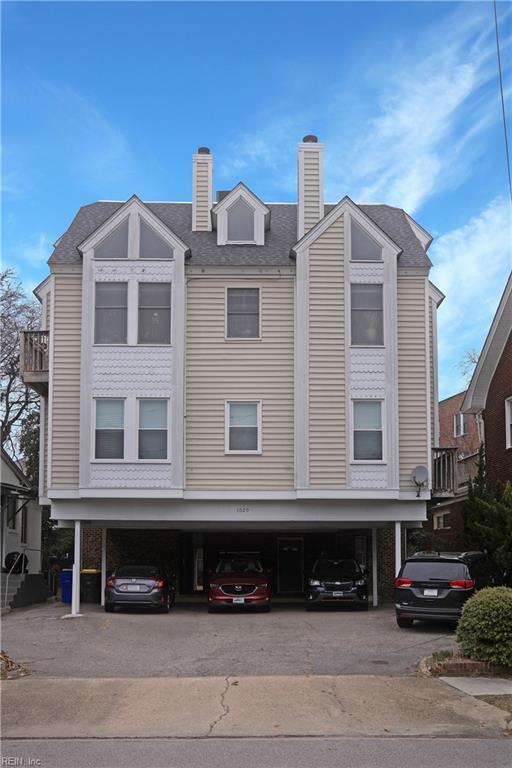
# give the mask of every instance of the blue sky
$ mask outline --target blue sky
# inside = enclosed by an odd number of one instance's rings
[[[241,179],[266,201],[294,201],[296,195],[295,146],[305,133],[315,132],[326,146],[325,200],[334,202],[346,194],[360,202],[385,202],[406,208],[435,238],[430,253],[434,266],[430,277],[447,296],[439,315],[440,396],[445,397],[465,387],[457,364],[467,349],[481,348],[512,265],[511,224],[499,97],[492,3],[239,2],[219,3],[113,2],[3,2],[3,263],[16,265],[28,290],[45,277],[52,243],[64,232],[79,206],[98,199],[126,199],[134,193],[147,200],[189,200],[191,195],[191,155],[200,144],[210,146],[215,157],[215,188],[229,188]],[[512,14],[505,3],[498,3],[506,91],[510,116]]]

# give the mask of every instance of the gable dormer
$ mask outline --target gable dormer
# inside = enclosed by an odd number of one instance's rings
[[[217,245],[242,244],[265,245],[265,232],[270,226],[270,209],[240,181],[228,194],[223,196],[212,210],[213,225],[217,232]]]
[[[135,194],[125,203],[78,246],[78,250],[85,256],[90,255],[95,259],[116,260],[120,259],[163,260],[174,260],[176,255],[183,256],[188,255],[188,246],[151,211]]]

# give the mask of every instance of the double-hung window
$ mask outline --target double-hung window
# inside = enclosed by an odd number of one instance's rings
[[[226,337],[230,339],[255,339],[260,338],[260,288],[237,288],[227,288],[227,322]]]
[[[105,399],[96,399],[95,444],[95,459],[117,460],[124,458],[124,399],[115,399],[107,398]]]
[[[168,401],[165,399],[139,399],[138,452],[138,458],[145,460],[164,460],[168,458]]]
[[[139,287],[139,293],[138,342],[142,344],[170,344],[171,340],[171,283],[157,282],[140,282]]]
[[[95,344],[127,344],[127,298],[128,286],[127,282],[96,282],[95,287],[95,317],[94,338]]]
[[[376,346],[382,346],[384,342],[383,321],[383,284],[356,284],[351,284],[351,341],[353,345]]]
[[[226,453],[261,453],[261,403],[257,400],[252,402],[230,402],[226,403]]]
[[[361,400],[353,402],[353,420],[354,424],[353,435],[353,459],[356,461],[381,461],[383,457],[382,416],[382,401],[376,400]]]
[[[462,437],[468,433],[468,417],[466,413],[459,412],[454,415],[454,437]]]

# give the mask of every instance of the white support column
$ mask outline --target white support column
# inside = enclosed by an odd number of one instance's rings
[[[395,521],[395,575],[398,575],[401,565],[402,560],[401,553],[401,521]]]
[[[105,606],[105,597],[106,575],[106,554],[107,532],[107,528],[102,528],[101,551],[101,606]]]
[[[377,570],[378,566],[377,555],[377,529],[372,527],[372,603],[374,608],[378,606],[378,579]]]
[[[81,559],[81,520],[75,520],[74,552],[73,573],[72,598],[71,615],[74,616],[80,615],[80,581]]]

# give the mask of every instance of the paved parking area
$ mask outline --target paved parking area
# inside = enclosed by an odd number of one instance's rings
[[[454,648],[456,644],[454,630],[450,625],[432,623],[416,624],[412,629],[402,630],[396,626],[392,605],[363,613],[344,608],[307,613],[301,605],[275,605],[270,614],[238,613],[208,614],[204,605],[178,605],[167,615],[154,614],[140,609],[106,614],[99,606],[82,605],[83,617],[63,620],[69,609],[57,602],[24,609],[18,609],[3,617],[2,647],[14,660],[27,666],[34,676],[69,677],[132,677],[171,676],[178,677],[286,675],[361,675],[368,674],[401,675],[414,672],[420,659],[434,651]]]

